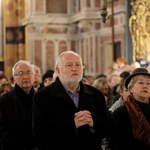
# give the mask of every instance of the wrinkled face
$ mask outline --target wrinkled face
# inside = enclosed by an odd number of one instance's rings
[[[135,98],[135,99],[139,100],[138,99],[142,100],[149,99],[150,95],[150,78],[148,76],[138,75],[137,77],[136,75],[136,80],[134,84],[133,85],[133,86],[130,91],[131,91],[131,92]]]
[[[26,89],[31,89],[32,85],[33,85],[33,81],[34,77],[33,76],[33,72],[32,67],[27,65],[28,64],[20,64],[16,67],[15,71],[14,82],[21,88],[26,91]]]
[[[82,63],[80,57],[73,54],[67,54],[65,55],[64,55],[58,67],[56,68],[58,76],[59,76],[60,80],[68,84],[69,82],[70,84],[79,83],[81,81],[83,74],[83,68]]]

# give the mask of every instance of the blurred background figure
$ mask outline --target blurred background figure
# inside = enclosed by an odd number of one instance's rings
[[[3,74],[1,75],[0,76],[0,84],[5,82],[8,81],[7,77]]]
[[[130,66],[131,66],[131,70],[133,70],[137,68],[140,68],[141,66],[139,62],[135,61],[136,62],[132,62]]]
[[[43,74],[42,78],[42,82],[44,87],[49,85],[54,82],[53,77],[54,71],[53,70],[49,70],[44,73],[46,74]]]
[[[108,82],[106,78],[104,77],[99,77],[101,78],[97,78],[92,85],[92,86],[96,88],[102,92],[104,94],[106,103],[108,108],[110,108],[114,102],[115,98],[113,95],[112,90],[110,87]]]
[[[12,89],[13,87],[10,82],[7,81],[0,84],[0,96],[6,93]]]
[[[117,65],[118,63],[118,68],[115,73],[117,73],[119,76],[121,72],[125,71],[130,69],[130,66],[125,58],[121,57],[118,57],[116,60]]]
[[[42,76],[41,71],[39,67],[33,64],[32,65],[34,72],[34,79],[33,86],[35,91],[37,91],[41,89],[43,87],[42,82]]]
[[[108,81],[110,86],[112,90],[112,92],[115,98],[115,100],[119,100],[117,99],[121,96],[118,97],[118,93],[117,89],[119,85],[121,79],[119,74],[113,74],[109,76]]]
[[[118,74],[112,74],[108,79],[109,84],[111,88],[113,88],[120,83],[121,78],[120,77]]]
[[[90,83],[84,76],[82,79],[83,84],[84,83],[90,85]]]
[[[150,65],[148,65],[146,69],[147,69],[150,74]]]
[[[91,75],[85,75],[84,77],[89,81],[90,85],[92,85],[95,79],[95,77]]]
[[[10,82],[13,88],[15,86],[14,79],[12,75],[10,78]]]
[[[120,74],[121,80],[117,90],[118,90],[118,91],[120,95],[119,99],[117,100],[116,101],[109,109],[109,111],[113,112],[114,110],[123,105],[126,100],[128,95],[129,95],[129,93],[125,86],[125,82],[127,78],[130,74],[130,72],[129,71],[125,71]]]
[[[108,77],[113,74],[116,73],[117,73],[118,68],[119,68],[117,63],[114,61],[106,70],[104,74]]]
[[[122,57],[118,57],[116,60],[117,63],[119,68],[121,69],[127,65],[128,65],[128,63],[126,59]]]

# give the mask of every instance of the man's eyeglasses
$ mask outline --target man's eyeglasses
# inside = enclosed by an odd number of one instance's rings
[[[30,71],[22,72],[24,71],[22,71],[19,72],[15,74],[15,76],[19,76],[30,75],[34,73]]]

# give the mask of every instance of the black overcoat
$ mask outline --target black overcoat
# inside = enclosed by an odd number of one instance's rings
[[[83,150],[87,149],[96,150],[101,149],[101,138],[107,135],[112,131],[113,125],[113,120],[111,117],[107,108],[103,94],[95,88],[89,85],[83,84],[81,81],[80,83],[79,104],[78,109],[65,90],[58,77],[54,83],[44,88],[37,92],[34,96],[33,124],[33,132],[39,144],[41,150],[58,150],[62,149],[69,150],[78,150],[82,149]],[[82,110],[87,110],[91,112],[94,122],[94,128],[90,128],[87,124],[83,126],[78,129],[76,129],[74,121],[74,117],[75,113]]]
[[[29,94],[26,94],[19,86],[15,85],[15,87],[10,91],[1,96],[0,97],[0,150],[31,150],[35,145],[33,138],[32,129],[32,111],[33,101],[32,103],[34,93],[34,89],[32,88]]]
[[[114,111],[113,114],[114,117],[116,122],[115,136],[116,150],[134,150],[132,149],[139,150],[150,150],[150,146],[147,145],[135,138],[132,131],[132,125],[131,120],[129,114],[125,105],[121,106]],[[150,125],[150,101],[148,104],[136,101],[135,101],[138,105],[138,106],[141,110],[145,117],[149,123]]]

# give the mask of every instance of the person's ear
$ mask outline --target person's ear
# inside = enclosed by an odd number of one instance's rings
[[[55,70],[58,75],[60,72],[59,66],[58,68],[57,66]]]

